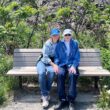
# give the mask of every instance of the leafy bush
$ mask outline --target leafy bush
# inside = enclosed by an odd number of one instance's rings
[[[104,68],[109,70],[110,72],[110,51],[109,50],[105,48],[101,48],[101,58],[102,64]],[[101,77],[100,80],[100,85],[102,90],[100,91],[103,92],[104,87],[103,89],[104,85],[106,85],[108,86],[109,89],[110,87],[109,83],[110,85],[110,78],[108,77]],[[101,98],[102,96],[104,94],[101,94]]]
[[[7,99],[7,95],[9,91],[13,89],[13,87],[17,84],[14,82],[18,82],[14,80],[16,79],[8,76],[6,76],[6,72],[12,67],[12,57],[8,56],[3,56],[5,57],[1,56],[0,61],[0,104],[4,104],[2,103]]]
[[[98,106],[104,110],[109,110],[110,106],[110,89],[108,92],[107,87],[106,85],[105,85],[102,90],[100,94],[100,95],[97,105],[98,103]]]
[[[108,77],[101,77],[100,79],[100,83],[101,89],[100,96],[98,102],[98,106],[102,108],[104,110],[108,110],[109,107],[110,109],[110,92],[109,94],[110,90],[108,93],[108,90],[110,87],[109,83],[110,85],[110,78]],[[110,42],[107,38],[106,40],[105,45],[102,49],[101,47],[101,58],[102,64],[104,68],[110,71]],[[106,86],[107,87],[104,86],[105,84]]]
[[[94,48],[98,47],[99,44],[97,43],[95,38],[94,38],[92,34],[89,33],[91,32],[87,32],[83,33],[79,33],[79,34],[78,38],[75,39],[78,39],[79,44],[80,48]]]
[[[12,57],[8,56],[2,57],[4,56],[1,56],[0,61],[0,75],[5,75],[5,74],[12,66]]]
[[[101,54],[102,64],[104,68],[110,70],[110,50],[109,50],[105,48],[101,48]]]
[[[57,13],[57,16],[63,17],[61,16],[66,17],[70,17],[72,10],[68,7],[62,7],[64,8],[60,8]]]

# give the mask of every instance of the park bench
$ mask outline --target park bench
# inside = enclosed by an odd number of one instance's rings
[[[22,76],[35,76],[33,75],[37,76],[38,72],[37,74],[36,65],[36,61],[38,57],[41,53],[41,49],[16,49],[14,50],[14,54],[13,61],[14,59],[13,68],[7,72],[7,75],[14,76],[18,76],[19,78],[19,86],[22,87]],[[79,68],[80,76],[92,76],[90,77],[94,76],[96,77],[103,76],[110,76],[110,72],[102,68],[100,57],[100,50],[98,49],[80,49],[80,51],[81,59]]]

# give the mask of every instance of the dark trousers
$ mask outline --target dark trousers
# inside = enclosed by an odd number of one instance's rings
[[[78,69],[76,69],[77,73],[76,74],[72,73],[68,73],[68,68],[63,68],[65,67],[61,68],[60,67],[60,72],[58,74],[57,84],[58,88],[58,92],[59,100],[61,101],[65,100],[64,101],[66,100],[72,102],[74,102],[75,98],[76,98],[77,92],[76,88],[78,76],[79,76],[79,72]],[[66,94],[65,87],[65,83],[66,77],[68,74],[68,81],[67,79],[68,85],[67,93]]]

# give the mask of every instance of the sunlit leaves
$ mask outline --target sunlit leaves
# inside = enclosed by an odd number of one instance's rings
[[[62,17],[70,17],[72,10],[68,7],[62,7],[64,8],[60,8],[57,12],[57,16]]]

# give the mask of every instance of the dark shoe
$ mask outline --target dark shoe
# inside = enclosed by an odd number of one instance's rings
[[[74,105],[75,104],[70,102],[69,105],[69,110],[75,110]]]
[[[68,101],[60,101],[62,102],[58,102],[60,103],[54,107],[54,110],[60,110],[68,106],[69,105]]]

